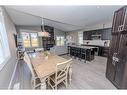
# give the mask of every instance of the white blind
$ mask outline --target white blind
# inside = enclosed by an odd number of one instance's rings
[[[65,39],[64,36],[56,36],[56,45],[59,46],[64,46]]]
[[[78,32],[78,40],[79,44],[83,44],[83,32],[81,31],[82,32]]]

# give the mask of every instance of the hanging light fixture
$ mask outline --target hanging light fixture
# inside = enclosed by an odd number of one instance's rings
[[[42,17],[42,21],[41,30],[42,31],[38,32],[38,36],[43,37],[49,37],[49,33],[45,31],[44,26],[44,22]]]

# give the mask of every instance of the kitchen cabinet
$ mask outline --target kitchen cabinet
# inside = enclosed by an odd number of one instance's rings
[[[91,31],[86,31],[84,32],[83,33],[83,40],[91,40],[91,33],[92,35]]]
[[[102,34],[101,39],[104,40],[110,40],[111,38],[111,28],[106,28],[108,29],[104,29],[102,32]]]
[[[111,30],[113,29],[109,28],[104,28],[106,29],[100,29],[87,31],[84,31],[83,36],[83,40],[110,40],[111,38]]]
[[[49,32],[50,36],[50,37],[45,38],[47,37],[42,37],[42,42],[44,50],[50,50],[50,48],[51,48],[55,45],[54,34],[54,28],[49,26],[44,26],[45,30],[45,31]]]

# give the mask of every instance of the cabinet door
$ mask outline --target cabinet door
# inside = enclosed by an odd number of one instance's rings
[[[84,31],[83,35],[83,39],[86,40],[91,40],[91,31]]]
[[[124,31],[126,31],[127,29],[127,6],[126,9],[124,21]]]
[[[116,71],[116,64],[117,62],[112,58],[117,57],[113,55],[118,54],[119,43],[120,35],[113,35],[112,38],[110,47],[109,52],[107,64],[106,74],[107,78],[113,82],[114,82]]]
[[[118,53],[118,57],[119,61],[116,65],[116,69],[115,82],[120,85],[120,87],[121,89],[124,81],[123,80],[124,75],[123,77],[125,69],[125,67],[127,60],[127,34],[123,35],[120,36],[120,41]],[[127,80],[127,79],[125,80],[126,82]]]
[[[109,29],[103,29],[101,35],[102,33],[101,39],[104,40],[111,40],[111,28],[107,28]]]
[[[127,8],[123,7],[122,8],[118,10],[114,13],[113,23],[112,27],[113,25],[113,32],[118,32],[122,31],[123,26],[124,22],[125,15],[126,9]]]

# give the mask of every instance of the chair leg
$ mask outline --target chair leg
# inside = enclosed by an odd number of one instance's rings
[[[72,67],[70,67],[69,72],[69,84],[71,84],[72,76]]]
[[[57,90],[57,84],[55,84],[55,90]]]
[[[50,81],[49,77],[47,80],[47,85],[49,88]]]
[[[68,86],[67,77],[65,81],[66,87],[67,89]]]

